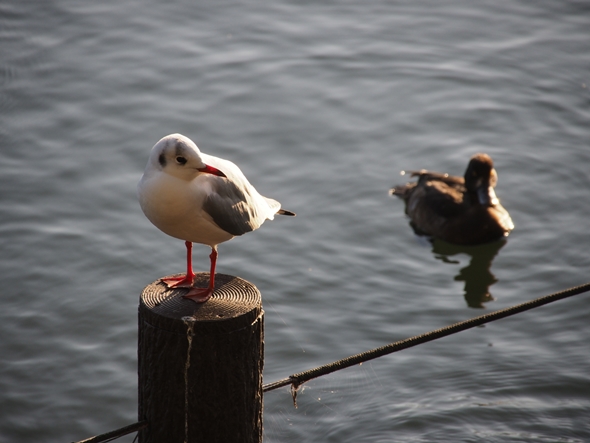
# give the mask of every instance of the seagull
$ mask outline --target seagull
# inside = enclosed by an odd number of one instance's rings
[[[167,277],[160,279],[170,288],[191,288],[184,297],[198,303],[206,302],[214,292],[217,245],[259,228],[267,218],[272,220],[275,214],[295,216],[293,212],[282,209],[278,201],[260,195],[234,163],[201,152],[192,140],[182,134],[171,134],[162,138],[153,147],[143,175],[138,183],[137,192],[141,208],[145,215],[155,226],[168,235],[185,241],[187,266],[186,275],[179,277]],[[192,243],[206,244],[211,248],[210,261],[210,280],[207,288],[194,288],[193,284],[195,275],[192,266]]]

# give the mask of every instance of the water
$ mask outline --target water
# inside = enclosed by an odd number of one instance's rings
[[[2,307],[0,317],[0,442],[74,441],[135,422],[137,417],[136,307],[140,290],[158,277],[183,270],[183,243],[163,235],[145,219],[136,201],[135,188],[152,145],[163,135],[178,131],[194,139],[203,151],[235,161],[263,194],[278,199],[299,217],[268,222],[260,231],[221,245],[218,270],[253,281],[262,292],[266,314],[265,383],[356,353],[588,281],[590,125],[590,9],[585,2],[453,1],[443,2],[226,2],[52,1],[9,1],[0,4],[0,183]],[[589,295],[582,295],[306,383],[294,408],[287,388],[265,394],[265,442],[588,441],[590,404]],[[403,181],[399,170],[425,168],[462,175],[469,157],[480,150],[493,156],[499,175],[497,193],[517,226],[505,244],[474,250],[447,249],[414,236],[403,213],[403,204],[387,195],[388,188]],[[207,247],[195,247],[196,270],[207,270]]]

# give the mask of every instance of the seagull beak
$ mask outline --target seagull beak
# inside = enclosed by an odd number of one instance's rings
[[[208,165],[204,165],[206,166],[202,168],[198,168],[198,171],[214,175],[221,177],[226,177],[226,175],[221,171],[216,168],[213,167]]]

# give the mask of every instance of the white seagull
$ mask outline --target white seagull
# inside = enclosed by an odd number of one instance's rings
[[[138,184],[138,198],[144,214],[155,226],[168,235],[185,241],[187,253],[187,271],[184,277],[167,277],[160,280],[172,288],[189,287],[189,291],[184,297],[199,303],[207,301],[213,293],[218,244],[259,228],[267,218],[272,220],[275,214],[295,216],[293,212],[283,210],[278,201],[260,195],[234,163],[201,152],[194,142],[181,134],[171,134],[158,141],[153,147],[143,175]],[[195,275],[192,268],[192,242],[204,244],[211,247],[210,262],[210,282],[207,288],[192,288]]]

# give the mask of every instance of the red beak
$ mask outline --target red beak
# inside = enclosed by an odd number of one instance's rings
[[[221,171],[214,167],[207,165],[206,164],[204,168],[201,168],[197,169],[201,172],[207,173],[218,176],[222,177],[226,177],[226,175]]]

